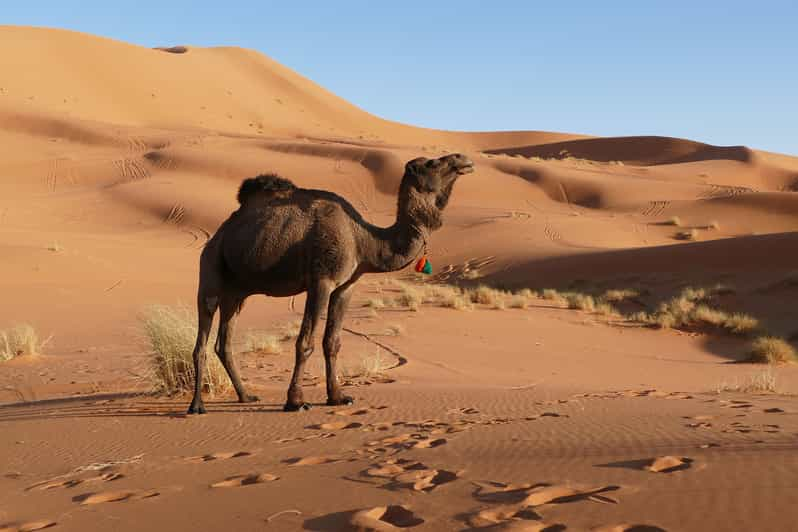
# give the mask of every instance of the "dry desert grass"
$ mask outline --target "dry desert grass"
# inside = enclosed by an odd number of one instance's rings
[[[777,364],[798,362],[798,357],[794,348],[785,340],[780,338],[769,336],[763,336],[757,338],[752,342],[749,353],[749,361],[757,363],[762,363]]]
[[[6,361],[16,357],[40,354],[50,339],[41,340],[34,327],[28,324],[18,324],[9,329],[0,331],[0,361]]]
[[[245,340],[245,345],[244,350],[247,352],[255,352],[263,354],[280,354],[282,350],[279,339],[277,336],[258,331],[248,331]]]
[[[192,356],[197,333],[197,320],[195,314],[184,306],[173,307],[165,305],[151,305],[140,314],[140,322],[150,347],[150,368],[149,377],[155,390],[169,395],[193,390],[194,382],[194,369]],[[206,372],[203,378],[204,389],[211,395],[223,393],[230,389],[231,384],[225,370],[211,348],[215,342],[215,335],[211,335],[206,348]]]

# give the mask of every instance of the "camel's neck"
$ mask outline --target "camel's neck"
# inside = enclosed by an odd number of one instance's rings
[[[428,230],[413,223],[409,220],[400,216],[392,226],[378,229],[363,236],[367,241],[360,246],[362,256],[361,260],[366,271],[375,273],[396,271],[402,269],[421,256],[424,250],[425,242],[428,237]]]

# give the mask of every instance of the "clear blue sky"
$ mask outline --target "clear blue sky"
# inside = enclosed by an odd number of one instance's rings
[[[0,23],[68,28],[148,46],[183,44],[203,46],[236,45],[259,50],[368,111],[388,119],[435,128],[466,130],[534,129],[605,135],[669,135],[724,145],[737,144],[798,155],[798,3],[794,1],[566,1],[413,1],[389,2],[358,0],[310,1],[84,1],[3,1]]]

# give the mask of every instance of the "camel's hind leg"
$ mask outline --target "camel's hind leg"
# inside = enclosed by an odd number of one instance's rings
[[[194,373],[195,380],[194,387],[194,397],[188,410],[188,414],[204,414],[206,411],[202,398],[202,382],[205,369],[206,355],[206,347],[212,324],[214,315],[218,304],[218,297],[205,297],[201,290],[198,296],[198,331],[193,353]]]
[[[215,347],[215,351],[228,374],[239,399],[239,402],[245,403],[259,401],[258,397],[247,393],[239,376],[238,369],[233,356],[232,347],[232,341],[236,320],[241,307],[243,303],[243,298],[236,296],[228,296],[223,298],[220,304],[220,319],[217,339]]]

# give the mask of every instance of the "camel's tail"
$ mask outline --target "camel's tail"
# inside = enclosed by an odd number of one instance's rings
[[[290,195],[296,188],[293,182],[274,174],[262,174],[255,177],[243,180],[238,192],[237,198],[239,203],[243,205],[248,199],[256,195],[263,193],[271,197],[284,197]]]

